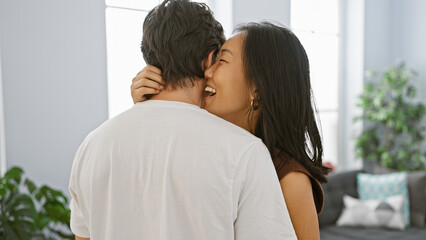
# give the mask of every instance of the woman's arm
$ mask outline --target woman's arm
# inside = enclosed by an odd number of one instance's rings
[[[316,240],[320,238],[318,218],[313,195],[312,187],[310,179],[306,174],[299,172],[291,172],[282,178],[280,182],[283,193],[290,216],[294,228],[298,239],[301,240]]]

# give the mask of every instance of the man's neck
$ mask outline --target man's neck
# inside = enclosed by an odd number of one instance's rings
[[[205,81],[201,80],[196,80],[193,87],[190,87],[173,89],[170,87],[168,87],[160,92],[160,93],[151,97],[150,100],[158,100],[175,101],[187,103],[199,106],[201,106],[202,94],[204,90],[205,86]]]

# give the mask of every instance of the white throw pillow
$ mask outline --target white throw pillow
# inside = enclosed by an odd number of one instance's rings
[[[337,226],[351,226],[374,227],[383,227],[393,229],[405,230],[406,225],[403,212],[404,195],[397,195],[386,198],[382,200],[360,200],[347,195],[343,196],[344,208],[342,213],[337,222]]]

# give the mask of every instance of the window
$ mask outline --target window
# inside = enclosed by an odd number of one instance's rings
[[[144,19],[148,12],[162,1],[160,0],[106,0],[106,27],[107,49],[108,96],[109,119],[130,108],[133,104],[130,93],[131,79],[146,65],[143,58],[140,48],[140,44],[142,39],[142,27]],[[206,1],[197,1],[206,3]]]
[[[291,0],[291,27],[293,31],[298,37],[305,48],[309,59],[312,88],[321,121],[324,153],[324,162],[331,162],[335,167],[338,163],[338,113],[339,107],[338,103],[339,77],[339,0]]]

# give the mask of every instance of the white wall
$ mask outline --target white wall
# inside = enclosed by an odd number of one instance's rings
[[[394,12],[395,16],[399,23],[398,28],[395,28],[393,36],[400,44],[399,51],[393,54],[395,58],[404,60],[409,68],[415,69],[419,75],[417,79],[419,86],[419,97],[426,105],[426,28],[426,13],[425,15],[426,7],[426,1],[422,0],[396,0]]]
[[[369,70],[382,71],[401,60],[404,60],[409,68],[415,69],[419,73],[420,93],[424,97],[421,99],[426,99],[426,68],[426,47],[424,43],[426,42],[426,29],[425,31],[426,16],[425,12],[426,8],[426,1],[422,0],[376,0],[372,1],[365,1],[365,70]]]
[[[398,51],[394,53],[395,58],[404,60],[407,66],[408,67],[415,70],[419,74],[415,82],[418,87],[418,97],[426,106],[426,29],[425,25],[426,21],[426,16],[425,12],[426,8],[426,1],[422,0],[395,0],[395,5],[394,10],[395,18],[398,18],[399,22],[398,28],[395,29],[393,37],[400,43]],[[423,121],[423,126],[426,126],[426,117]],[[426,150],[426,141],[423,145],[423,150]]]
[[[77,148],[87,134],[101,123],[107,119],[107,101],[105,19],[105,6],[103,0],[74,0],[70,1],[60,0],[0,0],[0,41],[6,134],[7,168],[16,165],[23,167],[26,173],[39,184],[44,183],[67,192],[69,174],[73,158]]]
[[[0,50],[0,176],[3,176],[6,171],[6,151],[5,134],[4,115],[3,92],[2,74],[1,67],[1,47]]]
[[[392,15],[393,11],[393,4],[392,0],[375,0],[373,1],[365,0],[365,15],[364,50],[364,54],[365,70],[383,71],[393,63],[394,63],[393,55],[394,47],[392,35],[394,16]]]

